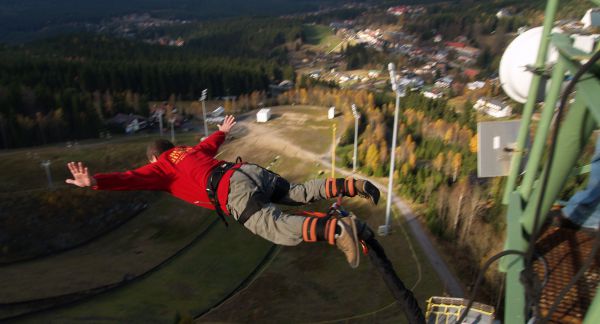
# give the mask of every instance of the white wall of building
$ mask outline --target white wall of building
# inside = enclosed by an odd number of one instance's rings
[[[258,111],[256,116],[257,118],[257,122],[262,123],[266,122],[270,119],[271,115],[271,109],[267,108],[264,108]]]

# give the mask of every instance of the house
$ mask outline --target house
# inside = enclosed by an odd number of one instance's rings
[[[522,26],[518,28],[517,31],[517,35],[521,35],[522,34],[528,30],[530,29],[526,26]]]
[[[369,70],[368,73],[368,77],[371,78],[375,78],[379,77],[380,73],[380,71],[376,70]]]
[[[225,110],[224,107],[220,106],[217,108],[208,114],[210,115],[206,118],[207,123],[212,123],[219,124],[224,121],[224,117],[223,115]]]
[[[513,15],[511,11],[507,8],[502,8],[504,9],[500,9],[496,14],[496,17],[499,19],[512,17]]]
[[[452,49],[462,48],[466,47],[466,44],[462,42],[446,42],[446,46]]]
[[[398,80],[398,84],[402,87],[406,89],[414,90],[418,90],[424,86],[424,80],[420,77],[415,74],[411,74],[402,77]]]
[[[573,47],[587,53],[592,53],[596,47],[597,44],[600,39],[600,35],[596,34],[592,34],[594,35],[575,35],[571,38],[574,38]]]
[[[476,110],[482,112],[490,116],[497,118],[510,117],[512,112],[512,107],[498,100],[485,97],[481,97],[472,107]]]
[[[336,114],[336,108],[333,106],[328,109],[328,119],[334,119]]]
[[[473,82],[467,83],[467,89],[470,90],[476,90],[481,89],[485,86],[485,82],[481,81],[475,81]]]
[[[267,108],[263,108],[258,111],[256,117],[257,115],[257,122],[262,123],[264,123],[268,121],[271,117],[271,109]]]
[[[432,58],[437,62],[444,61],[446,61],[447,60],[448,52],[444,50],[439,50],[441,51],[436,52]]]
[[[433,90],[429,90],[422,92],[422,95],[427,98],[437,100],[437,99],[441,99],[443,97],[443,93],[438,90],[432,89]]]
[[[358,44],[359,43],[366,43],[370,45],[375,45],[378,41],[379,34],[378,31],[373,31],[369,29],[365,29],[364,31],[359,31],[356,35]]]
[[[294,87],[294,83],[292,81],[288,80],[284,80],[277,84],[275,84],[269,85],[269,89],[271,94],[271,96],[275,97],[279,95],[280,94],[292,89]],[[235,100],[235,96],[234,99],[232,100]],[[223,98],[226,100],[228,99]]]
[[[349,77],[345,75],[341,75],[339,78],[339,81],[342,83],[346,82],[350,80],[350,77]]]
[[[309,77],[313,78],[314,79],[319,79],[321,76],[321,72],[320,70],[317,70],[309,72]]]
[[[600,8],[594,8],[587,10],[587,11],[581,21],[583,23],[583,27],[585,28],[596,27],[600,26]]]
[[[134,133],[146,127],[147,125],[147,120],[142,116],[131,114],[127,114],[119,113],[107,121],[107,124],[114,126],[122,130],[128,134]]]
[[[446,76],[439,79],[435,82],[434,86],[440,88],[448,88],[452,85],[453,81],[453,77],[449,76]]]
[[[219,106],[211,112],[209,114],[210,117],[217,117],[222,116],[225,110],[223,106]]]
[[[409,11],[409,7],[407,6],[397,6],[395,7],[391,7],[387,9],[387,11],[388,13],[396,16],[400,16],[408,12]]]
[[[478,75],[479,75],[480,71],[480,70],[470,68],[463,70],[463,74],[467,77],[472,80],[473,79]]]
[[[476,48],[468,46],[466,46],[464,47],[454,48],[454,49],[459,55],[466,56],[470,58],[476,58],[479,56],[480,50]]]

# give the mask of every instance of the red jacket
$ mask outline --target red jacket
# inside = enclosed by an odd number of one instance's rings
[[[210,202],[206,191],[207,181],[210,171],[216,166],[222,162],[214,158],[220,146],[225,141],[225,133],[216,131],[203,141],[194,147],[188,146],[178,146],[161,154],[157,161],[131,171],[94,174],[97,184],[93,189],[100,190],[156,190],[165,191],[180,199],[198,206],[214,210],[215,208]],[[227,198],[229,191],[229,179],[235,170],[229,170],[223,177],[216,192],[223,211],[228,215],[227,204]]]

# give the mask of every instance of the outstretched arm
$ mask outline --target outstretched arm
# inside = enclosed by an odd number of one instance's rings
[[[80,187],[88,187],[96,185],[96,181],[89,173],[88,167],[87,169],[82,162],[74,163],[76,162],[71,162],[66,164],[71,173],[74,179],[66,179],[66,183],[74,185]]]
[[[73,176],[73,179],[67,179],[66,183],[72,184],[81,187],[90,187],[97,190],[167,190],[170,182],[170,178],[164,174],[155,162],[130,171],[109,173],[101,173],[91,176],[86,166],[81,162],[70,162],[67,165]]]
[[[203,151],[207,154],[212,156],[216,155],[217,152],[221,144],[224,142],[226,135],[233,127],[236,124],[235,117],[231,115],[227,115],[224,120],[223,124],[218,125],[219,131],[217,131],[212,134],[207,138],[196,146],[196,148]]]
[[[219,130],[225,133],[226,135],[231,130],[236,123],[235,118],[233,115],[227,115],[224,119],[224,121],[222,125],[218,125]]]

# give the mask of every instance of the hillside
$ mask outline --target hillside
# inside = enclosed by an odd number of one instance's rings
[[[108,18],[135,13],[147,12],[157,17],[164,18],[193,19],[210,19],[254,15],[275,15],[317,10],[323,6],[342,3],[342,0],[327,0],[323,1],[311,0],[261,0],[255,1],[231,0],[227,1],[207,0],[203,1],[183,0],[140,0],[120,1],[110,0],[98,2],[94,1],[61,0],[55,1],[32,0],[22,1],[3,1],[0,5],[0,42],[20,42],[46,35],[59,34],[65,31],[81,30],[86,23],[96,23]]]

